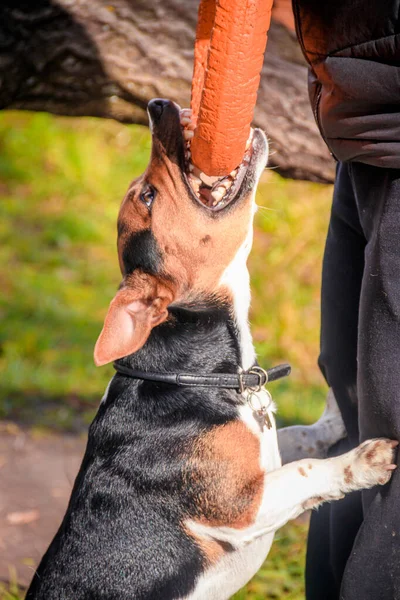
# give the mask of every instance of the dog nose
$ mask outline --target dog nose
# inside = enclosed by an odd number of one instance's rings
[[[165,108],[170,104],[170,101],[164,99],[156,98],[151,100],[148,104],[148,110],[151,118],[154,122],[158,121],[161,117]]]

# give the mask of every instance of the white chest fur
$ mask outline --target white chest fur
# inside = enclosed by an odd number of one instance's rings
[[[220,539],[232,545],[234,550],[226,553],[222,559],[214,566],[209,569],[201,576],[193,593],[187,597],[187,600],[226,600],[247,583],[260,568],[266,557],[273,542],[274,532],[268,533],[249,543],[242,543],[247,533],[247,529],[237,530],[230,528],[216,528],[213,533],[209,529],[208,533],[214,534],[216,539]],[[270,430],[258,419],[248,405],[244,405],[240,410],[241,418],[246,425],[260,440],[260,465],[267,477],[268,473],[277,469],[281,466],[281,461],[278,446],[275,422],[271,412],[271,418],[273,426]],[[259,513],[262,514],[264,501],[263,497]],[[254,525],[257,527],[258,516]]]

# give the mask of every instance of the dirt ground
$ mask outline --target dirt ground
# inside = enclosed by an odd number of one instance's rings
[[[48,435],[29,433],[12,423],[0,423],[0,582],[16,578],[19,584],[23,586],[29,584],[35,568],[60,524],[67,505],[71,489],[85,449],[85,441],[83,437],[68,435]]]

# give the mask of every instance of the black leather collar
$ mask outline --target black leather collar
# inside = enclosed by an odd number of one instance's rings
[[[209,387],[231,389],[236,389],[239,393],[246,390],[257,391],[268,382],[276,380],[286,376],[290,374],[291,368],[289,364],[284,364],[265,370],[256,365],[247,371],[239,374],[223,373],[194,374],[188,373],[148,372],[134,370],[115,361],[114,368],[120,374],[132,378],[189,387]]]

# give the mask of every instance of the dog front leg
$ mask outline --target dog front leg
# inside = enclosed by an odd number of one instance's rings
[[[351,491],[366,489],[389,481],[394,465],[394,449],[399,442],[386,439],[367,440],[355,449],[338,457],[323,460],[315,459],[305,459],[288,464],[265,475],[265,482],[263,499],[254,524],[243,530],[226,527],[214,527],[196,526],[201,534],[239,548],[267,534],[274,532],[291,519],[295,518],[306,510],[316,507],[326,501],[338,500]]]
[[[314,424],[307,426],[293,426],[279,429],[277,433],[278,437],[278,443],[283,465],[306,457],[313,458],[326,458],[328,449],[338,441],[346,436],[346,431],[333,391],[330,389],[327,396],[326,407],[320,419]]]
[[[248,543],[264,534],[277,530],[289,520],[295,518],[306,510],[317,507],[324,502],[341,499],[346,493],[358,490],[367,489],[377,485],[382,485],[388,482],[392,472],[397,467],[393,462],[395,453],[394,448],[398,445],[397,441],[385,439],[374,439],[365,442],[353,450],[338,457],[323,460],[313,459],[307,459],[294,462],[266,475],[266,487],[258,521],[253,527],[253,531],[247,531],[243,542]]]

